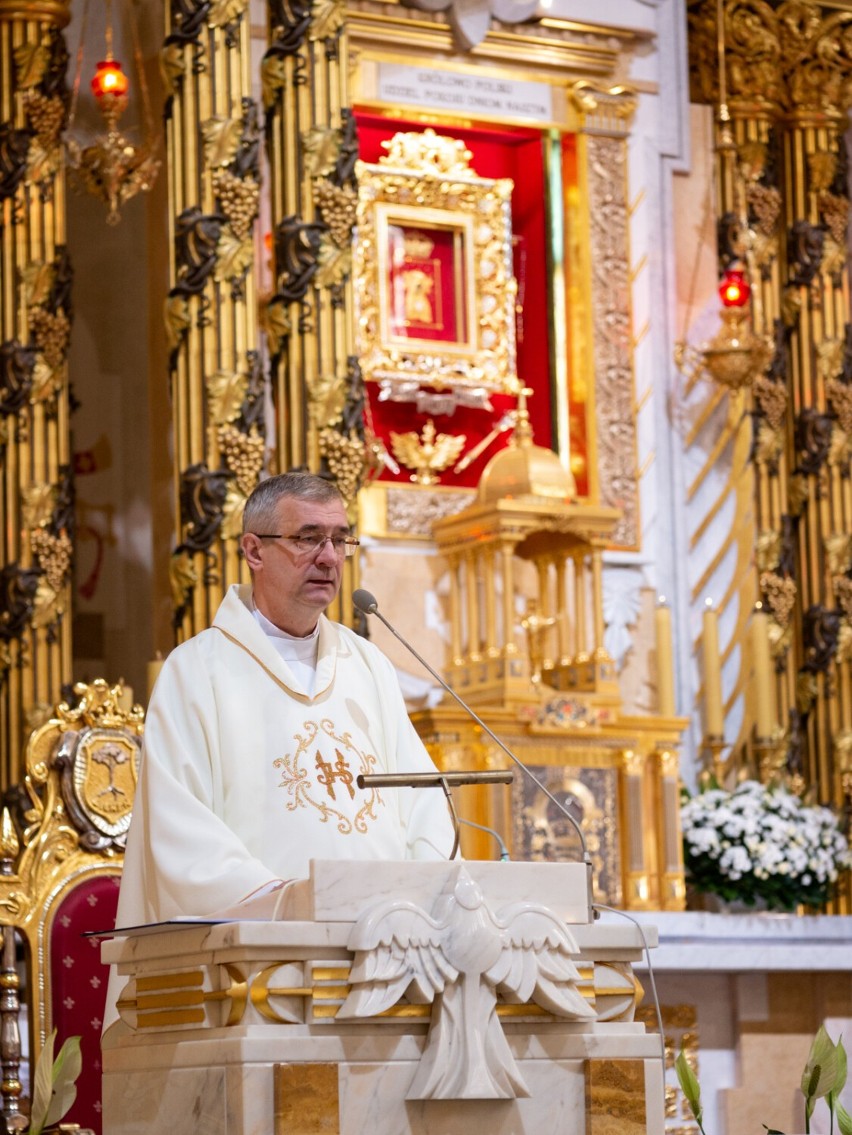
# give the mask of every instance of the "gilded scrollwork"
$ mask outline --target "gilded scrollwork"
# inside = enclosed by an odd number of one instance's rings
[[[0,568],[0,639],[7,641],[20,638],[32,620],[39,581],[42,572],[36,568],[26,568],[16,563],[9,563]]]
[[[222,519],[227,487],[228,473],[220,470],[211,470],[203,463],[197,463],[182,472],[180,490],[180,523],[185,536],[180,550],[187,549],[193,552],[207,551],[217,536]]]
[[[833,423],[830,415],[818,411],[810,407],[805,407],[798,416],[795,423],[795,443],[798,456],[798,470],[809,476],[817,475],[825,464],[830,450]]]
[[[222,213],[206,214],[196,205],[182,211],[177,218],[175,232],[175,246],[177,270],[177,282],[170,291],[169,296],[197,296],[202,293],[207,282],[215,270],[217,258],[217,247],[225,219]]]
[[[32,386],[37,353],[34,347],[27,346],[14,339],[0,344],[0,415],[7,416],[17,414],[28,402]]]
[[[635,547],[639,539],[638,496],[633,371],[627,297],[629,293],[628,236],[628,207],[626,197],[626,150],[622,140],[602,137],[589,137],[589,181],[593,277],[591,302],[594,324],[594,366],[596,377],[596,410],[601,503],[618,507],[623,511],[612,540],[617,545]]]
[[[325,226],[317,222],[306,222],[296,215],[290,215],[281,220],[275,230],[275,242],[276,263],[279,273],[279,294],[285,303],[297,303],[304,299],[317,271],[320,247]]]
[[[803,618],[803,637],[805,652],[805,659],[802,669],[809,674],[825,673],[833,660],[837,647],[840,625],[840,616],[837,611],[828,609],[819,604],[814,604],[805,611]]]
[[[801,219],[794,222],[788,235],[788,259],[790,266],[790,282],[796,286],[809,287],[821,267],[825,242],[825,231],[805,220]]]

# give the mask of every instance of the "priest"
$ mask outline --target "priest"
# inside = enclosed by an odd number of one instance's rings
[[[357,549],[339,492],[332,483],[307,472],[291,472],[262,481],[246,503],[241,545],[253,582],[230,587],[210,627],[179,646],[167,657],[153,691],[146,719],[142,764],[122,877],[117,922],[119,929],[184,916],[275,917],[286,881],[306,876],[311,858],[344,858],[352,860],[447,858],[453,845],[452,824],[441,792],[409,789],[358,789],[357,774],[435,771],[408,717],[393,666],[375,646],[323,614],[340,590],[344,560]]]

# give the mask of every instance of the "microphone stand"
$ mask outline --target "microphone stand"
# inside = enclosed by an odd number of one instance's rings
[[[584,833],[576,819],[544,784],[508,747],[495,733],[443,678],[395,628],[378,609],[378,602],[372,594],[364,589],[357,589],[352,596],[354,606],[362,613],[375,615],[393,635],[420,663],[439,684],[483,730],[515,764],[557,808],[568,820],[578,835],[582,850],[582,861],[587,866],[590,882],[591,878],[592,863]]]
[[[357,774],[356,784],[361,789],[372,787],[442,787],[448,806],[453,824],[454,842],[448,859],[453,861],[458,853],[460,841],[460,822],[468,823],[474,827],[481,827],[468,821],[460,821],[455,808],[450,787],[465,784],[511,784],[514,777],[512,770],[489,770],[477,772],[441,772],[437,770],[429,773],[394,774],[390,773],[374,774]],[[505,852],[505,847],[501,841],[501,849]],[[490,828],[481,828],[486,831],[491,832]]]

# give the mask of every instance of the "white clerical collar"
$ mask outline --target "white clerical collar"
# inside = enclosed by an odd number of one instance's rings
[[[258,624],[268,637],[279,639],[299,644],[306,644],[315,650],[316,644],[319,634],[319,621],[311,633],[305,636],[294,636],[283,630],[269,620],[254,604],[252,612]]]

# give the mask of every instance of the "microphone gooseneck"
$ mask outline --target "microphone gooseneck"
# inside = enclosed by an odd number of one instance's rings
[[[352,596],[354,606],[362,613],[375,615],[404,647],[408,650],[437,682],[507,755],[528,779],[551,801],[570,823],[576,832],[581,844],[583,862],[591,869],[591,860],[584,833],[577,820],[525,763],[512,752],[509,748],[445,680],[395,628],[378,609],[378,601],[372,593],[364,589],[357,589]]]

